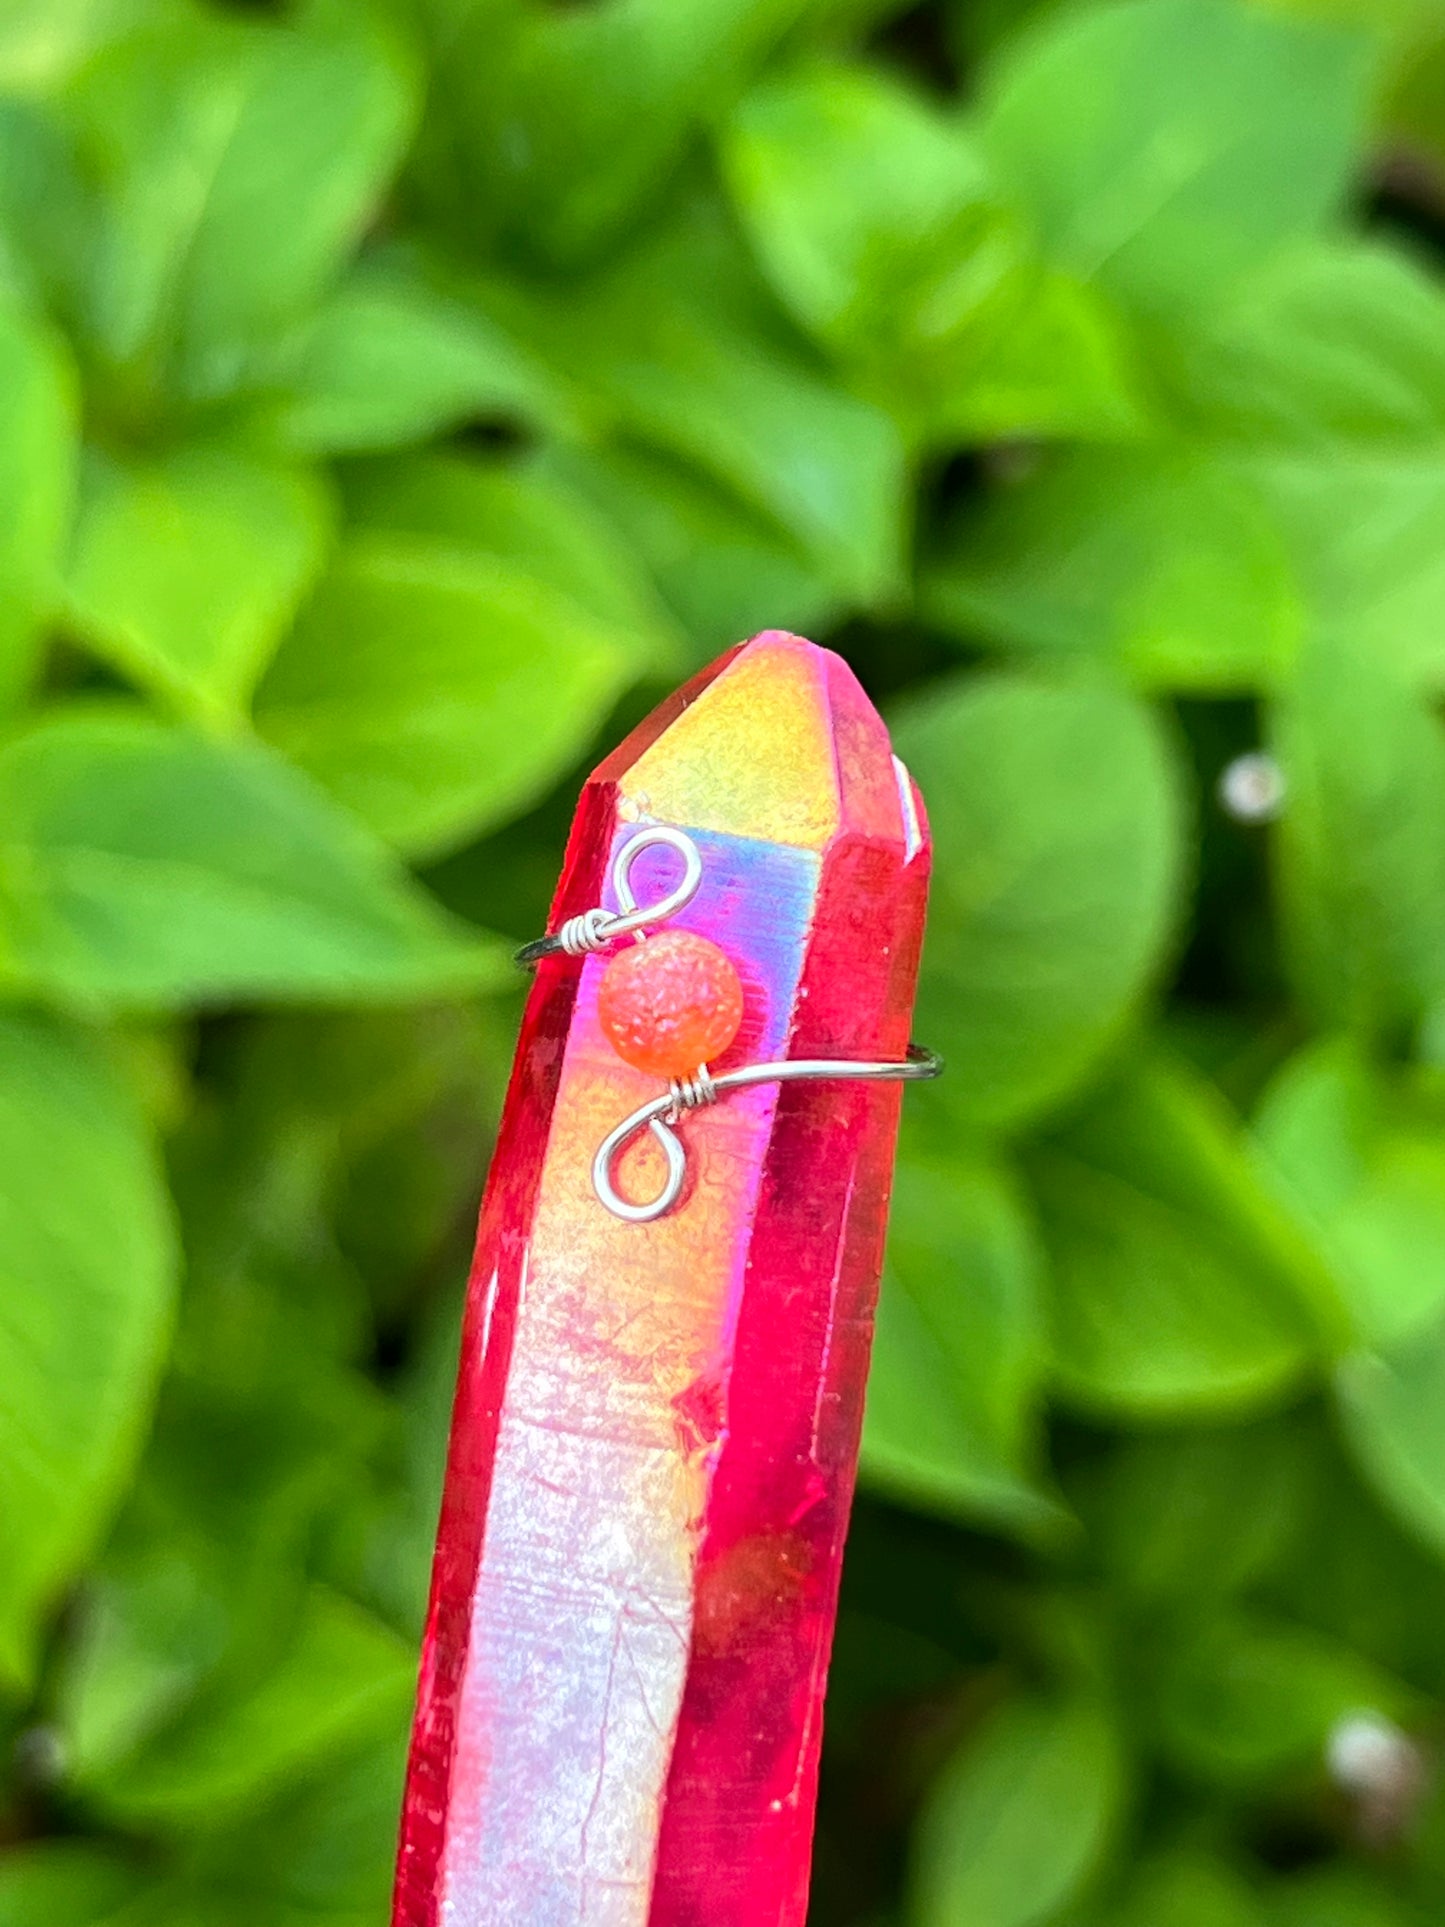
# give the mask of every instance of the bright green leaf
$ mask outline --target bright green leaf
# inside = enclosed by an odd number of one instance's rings
[[[901,434],[888,416],[830,381],[781,326],[718,211],[705,204],[690,207],[604,274],[560,296],[492,278],[476,297],[509,331],[532,346],[633,436],[697,468],[794,539],[840,594],[863,606],[887,603],[902,595],[908,480]]]
[[[761,259],[783,301],[928,439],[1070,428],[1119,433],[1137,425],[1138,408],[1110,316],[1093,292],[1041,269],[1014,213],[1003,207],[963,124],[873,69],[835,66],[813,68],[767,82],[744,100],[723,148],[733,192]]]
[[[1346,1437],[1358,1465],[1393,1518],[1440,1554],[1445,1555],[1445,1320],[1437,1319],[1431,1326],[1383,1352],[1365,1353],[1346,1362],[1338,1375],[1338,1391]]]
[[[1150,715],[1126,696],[1097,686],[1055,687],[1029,679],[996,677],[943,687],[899,720],[894,739],[928,800],[937,852],[918,1029],[949,1063],[947,1102],[959,1117],[994,1125],[1020,1122],[1074,1087],[1132,1016],[1161,963],[1176,911],[1182,859],[1183,811],[1171,749]]]
[[[12,1016],[0,1021],[0,1218],[4,1226],[5,1276],[0,1309],[0,1677],[23,1681],[34,1661],[38,1622],[87,1554],[127,1475],[148,1411],[168,1329],[175,1256],[168,1202],[155,1152],[134,1102],[101,1048],[84,1034],[32,1017]]]
[[[356,272],[316,313],[287,352],[283,385],[289,391],[273,427],[285,445],[306,453],[384,449],[409,443],[473,418],[498,415],[530,425],[566,423],[570,404],[555,378],[487,316],[394,265]]]
[[[1277,1397],[1306,1371],[1323,1326],[1334,1326],[1333,1282],[1311,1246],[1262,1181],[1225,1105],[1202,1080],[1162,1060],[1144,1060],[1112,1079],[1085,1109],[1039,1146],[1029,1163],[1053,1276],[1055,1365],[1062,1389],[1082,1405],[1137,1418],[1244,1407]]]
[[[138,30],[97,52],[73,88],[72,106],[102,180],[106,221],[95,259],[91,327],[107,362],[127,367],[144,382],[159,377],[182,398],[196,401],[230,393],[244,381],[255,351],[293,325],[325,291],[359,238],[405,142],[412,111],[410,72],[366,10],[312,9],[304,24],[254,23],[197,15]]]
[[[1298,595],[1284,545],[1259,497],[1226,461],[1199,450],[1151,447],[1135,451],[1076,451],[989,495],[980,510],[960,520],[925,575],[922,599],[932,618],[966,639],[1035,655],[1108,664],[1138,686],[1229,694],[1276,683],[1293,656],[1302,622]]]
[[[723,649],[770,626],[810,635],[824,634],[847,612],[848,600],[818,561],[771,521],[683,463],[640,448],[614,447],[606,449],[553,449],[544,458],[538,474],[556,478],[614,518],[648,566],[664,598],[690,639],[698,666]]]
[[[1320,634],[1273,710],[1272,741],[1288,787],[1288,803],[1276,832],[1277,877],[1287,964],[1306,1005],[1327,1022],[1364,1027],[1388,1027],[1415,1017],[1445,988],[1445,842],[1438,829],[1445,802],[1445,729],[1396,668],[1349,635]]]
[[[141,684],[203,718],[232,719],[243,706],[321,564],[331,520],[318,480],[302,471],[266,465],[224,448],[198,445],[152,463],[128,465],[93,457],[87,469],[67,583],[70,616],[94,650]]]
[[[678,625],[666,610],[647,571],[614,522],[542,464],[485,463],[445,454],[422,454],[352,465],[345,480],[345,503],[350,526],[431,538],[455,546],[479,549],[561,591],[600,623],[618,628],[639,663],[652,657],[660,668],[676,669],[684,643]]]
[[[355,538],[324,579],[271,670],[258,698],[258,725],[265,735],[382,834],[410,851],[432,853],[465,840],[531,801],[574,761],[635,671],[627,638],[536,577],[482,553],[419,538],[375,535]]]
[[[1445,1108],[1426,1093],[1395,1087],[1349,1045],[1327,1045],[1308,1050],[1289,1063],[1266,1094],[1255,1125],[1263,1147],[1327,1241],[1363,1342],[1388,1345],[1429,1324],[1445,1309]]]
[[[9,706],[30,684],[43,640],[42,626],[58,601],[61,552],[71,507],[76,461],[76,413],[73,380],[56,344],[36,323],[0,301],[0,710]]]
[[[1362,131],[1370,79],[1369,42],[1354,32],[1224,0],[1123,0],[1123,4],[1055,15],[1011,48],[987,87],[981,116],[984,140],[1001,173],[1024,196],[1061,263],[1149,306],[1207,301],[1283,243],[1318,230],[1343,202]]]
[[[149,19],[174,18],[185,0],[9,0],[0,17],[0,85],[21,95],[45,94],[61,83],[104,41]]]
[[[1241,487],[1265,502],[1271,520],[1281,536],[1305,604],[1318,628],[1348,641],[1365,665],[1373,660],[1401,676],[1445,691],[1445,455],[1435,446],[1395,448],[1369,444],[1323,454],[1268,453],[1241,463]]]
[[[1003,1521],[1026,1533],[1045,1530],[1058,1516],[1033,1484],[1038,1458],[1038,1404],[1045,1353],[1039,1253],[1022,1204],[1002,1172],[985,1163],[907,1157],[896,1174],[888,1268],[878,1314],[864,1436],[864,1471],[873,1484],[933,1511]]]
[[[1131,439],[1139,433],[1148,414],[1133,366],[1135,358],[1114,313],[1095,288],[1058,269],[1024,261],[1015,276],[1015,297],[1006,323],[987,344],[964,378],[931,401],[924,426],[942,432],[946,440],[981,442],[1048,437],[1106,441]]]
[[[38,310],[48,303],[68,319],[83,281],[86,252],[92,239],[91,208],[70,141],[54,115],[29,100],[0,98],[0,286]]]
[[[1113,1844],[1125,1801],[1126,1771],[1120,1741],[1105,1710],[1089,1698],[1066,1700],[1023,1699],[1008,1704],[955,1756],[932,1787],[915,1835],[912,1920],[924,1927],[1039,1927],[1075,1896],[1099,1868]]]
[[[844,349],[907,351],[935,347],[986,309],[1009,259],[989,230],[997,202],[985,167],[962,123],[875,68],[835,65],[772,76],[743,100],[731,123],[723,151],[735,198],[771,281],[802,323]]]
[[[1268,440],[1337,453],[1343,448],[1434,446],[1445,431],[1445,296],[1435,281],[1406,256],[1380,245],[1332,240],[1294,247],[1243,283],[1222,310],[1182,322],[1172,335],[1172,376],[1197,432],[1212,439]]]
[[[446,919],[410,885],[366,833],[303,778],[260,747],[213,743],[122,712],[81,712],[44,720],[0,749],[0,977],[13,988],[88,1007],[183,1006],[237,996],[366,1001],[414,998],[496,981],[505,967],[496,947]]]

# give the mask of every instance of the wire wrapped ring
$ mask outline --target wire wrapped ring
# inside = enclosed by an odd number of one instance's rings
[[[598,1148],[592,1164],[592,1182],[599,1200],[612,1215],[630,1223],[650,1223],[662,1217],[679,1201],[687,1176],[686,1150],[674,1127],[683,1111],[712,1103],[731,1091],[763,1083],[814,1080],[912,1081],[936,1078],[944,1070],[940,1056],[924,1047],[911,1043],[904,1061],[870,1062],[823,1059],[800,1059],[742,1067],[713,1078],[703,1066],[690,1080],[677,1080],[665,1093],[632,1113],[611,1131]],[[656,1199],[636,1204],[623,1198],[613,1183],[612,1168],[623,1147],[642,1130],[651,1130],[668,1163],[665,1182]]]

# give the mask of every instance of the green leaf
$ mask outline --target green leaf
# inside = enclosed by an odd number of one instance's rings
[[[1178,1849],[1143,1861],[1119,1905],[1108,1910],[1100,1927],[1267,1927],[1267,1919],[1253,1886],[1227,1860],[1189,1849]]]
[[[538,475],[559,480],[616,520],[651,571],[667,603],[691,641],[697,667],[739,639],[773,626],[811,635],[826,633],[846,614],[849,601],[816,558],[770,520],[682,462],[645,450],[625,446],[602,449],[551,449],[543,456]]]
[[[1005,1706],[953,1757],[931,1789],[915,1833],[911,1919],[923,1927],[1040,1927],[1076,1896],[1097,1871],[1113,1845],[1126,1797],[1126,1769],[1118,1737],[1105,1710],[1089,1697],[1062,1700],[1020,1699]]]
[[[76,405],[73,379],[57,344],[37,324],[0,299],[0,710],[7,708],[28,689],[41,652],[44,624],[58,601],[61,552],[71,508],[76,460]]]
[[[1223,1102],[1202,1080],[1163,1059],[1143,1059],[1110,1081],[1067,1125],[1044,1141],[1028,1161],[1053,1274],[1055,1365],[1062,1391],[1083,1406],[1137,1418],[1241,1408],[1277,1397],[1304,1374],[1322,1335],[1337,1319],[1332,1280],[1306,1239],[1258,1175],[1250,1153]]]
[[[1148,414],[1134,364],[1137,359],[1113,309],[1094,287],[1046,264],[1021,261],[1015,277],[1016,297],[1005,325],[987,343],[962,384],[931,402],[925,429],[935,425],[950,440],[977,442],[1046,437],[1109,441],[1133,439],[1144,427]]]
[[[75,1841],[50,1841],[9,1848],[0,1863],[0,1927],[88,1927],[97,1927],[123,1905],[139,1884],[136,1872],[120,1859],[95,1846]]]
[[[72,89],[72,106],[102,179],[106,217],[95,268],[89,327],[106,360],[146,384],[159,380],[181,398],[194,401],[228,394],[243,382],[255,351],[296,323],[333,281],[364,228],[406,140],[412,113],[412,75],[390,38],[380,34],[366,11],[317,8],[300,24],[255,24],[195,15],[138,30],[103,47]]]
[[[1065,1492],[1089,1532],[1093,1553],[1116,1592],[1157,1605],[1214,1610],[1218,1601],[1257,1584],[1277,1566],[1291,1541],[1307,1486],[1307,1442],[1294,1425],[1273,1419],[1252,1424],[1169,1431],[1120,1440],[1065,1478]]]
[[[1351,1650],[1300,1626],[1239,1614],[1215,1619],[1194,1638],[1170,1650],[1160,1688],[1158,1715],[1162,1743],[1172,1762],[1192,1777],[1228,1785],[1271,1779],[1294,1767],[1323,1771],[1330,1732],[1341,1719],[1367,1708],[1399,1720],[1411,1710],[1411,1696],[1398,1684]]]
[[[981,127],[988,152],[1035,213],[1046,242],[1063,264],[1147,306],[1170,306],[1210,299],[1286,242],[1319,230],[1343,203],[1362,133],[1371,76],[1368,40],[1352,31],[1221,0],[1129,0],[1092,11],[1055,15],[1011,49],[986,88]]]
[[[444,103],[430,174],[467,239],[500,231],[529,251],[561,264],[590,258],[622,231],[665,186],[691,133],[723,102],[732,100],[753,65],[807,9],[810,0],[692,0],[684,9],[667,0],[631,0],[624,6],[562,11],[501,4],[435,9],[433,82]]]
[[[1367,444],[1324,455],[1268,452],[1241,464],[1241,485],[1263,500],[1282,538],[1305,603],[1317,628],[1348,640],[1366,664],[1372,659],[1412,681],[1445,691],[1445,459],[1438,447],[1403,448]]]
[[[336,559],[271,670],[258,698],[258,725],[265,735],[384,836],[411,852],[434,854],[521,810],[574,762],[636,669],[628,638],[534,576],[490,556],[422,538],[358,536]]]
[[[176,0],[9,0],[0,18],[0,86],[21,95],[45,95],[55,90],[103,41],[148,19],[176,17]]]
[[[1265,1095],[1255,1126],[1262,1146],[1325,1237],[1362,1341],[1388,1345],[1433,1322],[1445,1308],[1445,1109],[1430,1091],[1391,1083],[1348,1043],[1309,1048],[1287,1064]]]
[[[996,197],[981,157],[962,124],[886,74],[866,66],[822,65],[771,76],[743,100],[729,125],[723,151],[732,191],[771,282],[801,323],[844,350],[905,352],[934,346],[975,321],[997,290],[1001,254],[990,217],[997,214]]]
[[[1270,1607],[1335,1637],[1394,1675],[1437,1690],[1440,1678],[1440,1627],[1445,1617],[1445,1565],[1419,1536],[1401,1526],[1350,1462],[1336,1414],[1326,1408],[1312,1414],[1301,1428],[1307,1449],[1294,1506],[1293,1530],[1285,1564],[1266,1577]]]
[[[723,147],[733,193],[772,284],[793,313],[932,440],[963,432],[999,434],[1065,426],[1119,434],[1138,424],[1139,411],[1108,310],[1090,291],[1041,269],[1015,215],[1003,206],[963,125],[880,73],[864,67],[820,66],[769,80],[746,98]]]
[[[371,1927],[386,1916],[394,1873],[396,1818],[400,1805],[406,1750],[405,1719],[379,1733],[302,1784],[285,1787],[245,1822],[208,1843],[200,1869],[207,1885],[193,1919],[195,1927],[216,1927],[218,1917],[242,1927],[263,1920],[284,1927]]]
[[[1364,1353],[1347,1361],[1339,1371],[1337,1388],[1346,1437],[1357,1464],[1383,1504],[1404,1528],[1445,1557],[1445,1320],[1437,1319],[1431,1326],[1383,1352]]]
[[[37,311],[48,304],[60,315],[70,317],[82,285],[86,252],[92,241],[92,207],[67,133],[55,116],[34,102],[13,98],[0,99],[0,286]]]
[[[319,1586],[313,1588],[289,1648],[274,1669],[250,1691],[214,1706],[201,1705],[112,1778],[89,1789],[90,1797],[115,1819],[184,1833],[251,1807],[286,1779],[297,1777],[370,1735],[404,1729],[415,1686],[415,1661],[408,1645],[349,1602]]]
[[[302,453],[351,452],[399,447],[478,416],[499,415],[531,425],[567,424],[571,405],[555,378],[488,316],[394,264],[360,269],[318,310],[283,356],[281,380],[288,391],[272,426],[283,444]]]
[[[496,982],[505,968],[497,946],[442,917],[356,824],[280,760],[255,745],[214,743],[119,711],[72,711],[40,723],[0,749],[0,902],[3,906],[0,976],[14,991],[35,992],[85,1007],[187,1006],[236,996],[365,1002],[405,999]]]
[[[1276,831],[1277,880],[1287,965],[1305,1005],[1326,1022],[1365,1028],[1389,1028],[1413,1019],[1445,989],[1445,845],[1436,828],[1445,799],[1445,729],[1395,667],[1346,634],[1324,633],[1316,639],[1272,713],[1272,741],[1288,787],[1288,803]]]
[[[888,1267],[878,1313],[864,1434],[864,1475],[875,1487],[942,1514],[997,1520],[1028,1535],[1058,1524],[1058,1511],[1033,1483],[1039,1461],[1039,1398],[1045,1354],[1039,1253],[1024,1207],[1004,1173],[990,1164],[907,1156],[896,1173]]]
[[[202,719],[221,721],[237,717],[317,572],[330,531],[329,505],[317,479],[303,471],[267,465],[221,447],[197,445],[153,462],[125,464],[94,456],[88,464],[67,581],[69,615],[92,648],[137,682]]]
[[[1269,1891],[1269,1921],[1272,1927],[1424,1927],[1425,1918],[1390,1888],[1384,1874],[1371,1874],[1357,1867],[1328,1865],[1277,1883]]]
[[[1104,663],[1135,685],[1223,695],[1275,684],[1293,659],[1302,617],[1289,555],[1264,503],[1228,462],[1203,450],[1153,446],[1129,451],[1079,451],[1048,462],[1024,479],[993,491],[979,510],[958,522],[923,577],[922,600],[929,617],[966,639],[1036,656]]]
[[[0,1298],[0,1648],[0,1676],[13,1684],[25,1681],[34,1663],[40,1619],[89,1553],[129,1470],[148,1411],[168,1332],[176,1257],[168,1203],[155,1149],[131,1095],[96,1040],[38,1018],[11,1015],[0,1021],[0,1218],[4,1226],[5,1279]]]
[[[1173,332],[1170,370],[1182,405],[1200,434],[1258,442],[1269,440],[1325,453],[1365,447],[1433,449],[1445,428],[1445,296],[1436,282],[1406,256],[1378,244],[1332,240],[1299,244],[1247,279],[1220,311],[1194,315]]]
[[[1176,913],[1182,863],[1183,811],[1172,750],[1149,713],[1122,694],[1097,686],[1056,687],[1023,677],[994,677],[943,686],[899,720],[894,739],[929,801],[936,851],[935,877],[917,1031],[944,1054],[950,1073],[944,1097],[958,1118],[991,1126],[1014,1125],[1059,1099],[1079,1082],[1130,1020],[1160,965]]]
[[[595,510],[581,492],[558,477],[546,462],[489,464],[444,454],[422,454],[351,465],[345,479],[345,502],[349,526],[431,538],[450,545],[481,550],[555,587],[600,623],[616,627],[640,663],[652,659],[660,669],[676,670],[684,643],[678,625],[665,608],[643,562],[605,512],[605,501]]]
[[[567,298],[491,278],[476,297],[511,332],[529,344],[632,436],[695,467],[793,539],[843,597],[864,606],[885,605],[903,595],[908,480],[901,434],[884,412],[834,385],[782,326],[718,209],[695,203],[602,275],[569,290]]]
[[[365,1348],[372,1334],[355,1320],[318,1317],[316,1278],[328,1259],[323,1215],[312,1194],[343,1152],[307,1141],[285,1101],[277,1103],[269,1166],[238,1124],[234,1098],[221,1113],[232,1125],[217,1145],[209,1184],[198,1184],[196,1138],[210,1136],[194,1121],[173,1152],[187,1255],[187,1289],[169,1373],[134,1488],[104,1554],[81,1594],[53,1675],[51,1703],[72,1785],[89,1791],[127,1783],[133,1771],[272,1671],[294,1636],[315,1544],[367,1479],[368,1456],[390,1429],[390,1416],[378,1390],[334,1354],[344,1347]]]

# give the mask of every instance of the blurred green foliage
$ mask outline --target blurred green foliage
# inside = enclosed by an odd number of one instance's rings
[[[381,1927],[471,1224],[518,1004],[506,951],[542,920],[579,769],[673,681],[751,629],[790,625],[841,647],[889,709],[934,813],[939,867],[919,1025],[952,1076],[911,1097],[830,1709],[814,1915],[826,1927],[1425,1927],[1445,1901],[1445,1181],[1445,18],[1430,0],[1129,0],[1099,8],[1020,0],[305,0],[274,8],[165,0],[9,0],[0,12],[0,1416],[0,1927]],[[1237,758],[1265,749],[1286,785],[1277,822],[1253,821]]]

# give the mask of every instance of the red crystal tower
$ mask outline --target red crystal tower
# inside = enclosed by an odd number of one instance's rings
[[[597,1014],[604,956],[544,960],[529,1001],[478,1234],[405,1805],[393,1927],[799,1927],[804,1922],[825,1679],[852,1488],[898,1118],[899,1086],[836,1081],[743,1089],[682,1122],[692,1178],[675,1210],[648,1225],[614,1218],[592,1191],[592,1153],[619,1119],[659,1093],[658,1077],[619,1058]],[[875,711],[841,659],[799,638],[770,631],[724,657],[656,711],[587,783],[574,822],[552,925],[611,898],[614,854],[643,823],[685,829],[703,857],[703,886],[671,923],[720,945],[742,978],[744,1019],[715,1072],[792,1056],[898,1060],[906,1051],[930,857],[920,802]],[[654,1196],[661,1156],[645,1135],[620,1161],[623,1190]],[[633,867],[640,901],[659,900],[671,885],[670,852],[650,849]]]

